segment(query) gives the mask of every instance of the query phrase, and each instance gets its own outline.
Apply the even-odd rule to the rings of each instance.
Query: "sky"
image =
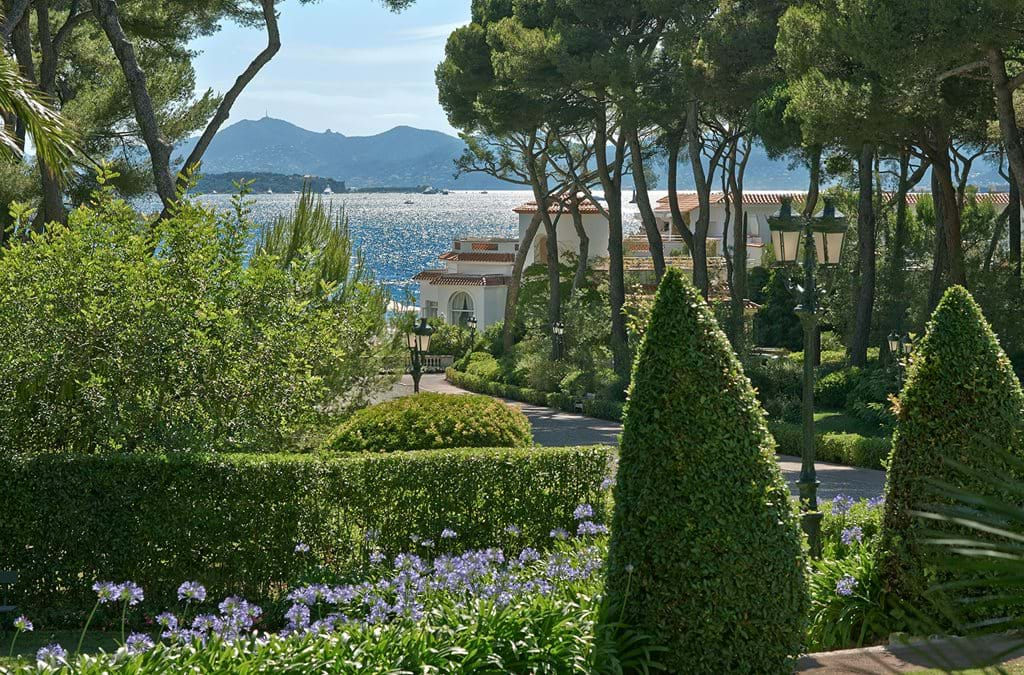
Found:
[[[233,107],[229,123],[271,115],[317,132],[329,129],[351,136],[373,135],[401,125],[454,133],[438,102],[433,70],[443,58],[445,41],[452,30],[469,22],[470,0],[418,0],[414,6],[398,14],[384,8],[378,0],[324,0],[317,4],[301,5],[295,0],[280,4],[281,50],[248,86]],[[219,34],[193,42],[192,47],[201,52],[195,61],[199,90],[211,88],[224,93],[266,43],[265,32],[225,24]]]

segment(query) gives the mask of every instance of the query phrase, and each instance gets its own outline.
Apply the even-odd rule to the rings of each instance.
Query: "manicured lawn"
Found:
[[[64,630],[50,631],[38,630],[18,635],[14,649],[15,656],[28,657],[33,657],[39,648],[50,644],[57,643],[64,647],[69,653],[74,651],[82,632],[74,630]],[[101,649],[108,652],[116,651],[120,638],[120,632],[88,631],[82,645],[82,653],[95,653]],[[6,657],[10,650],[13,632],[8,630],[0,634],[0,657]]]
[[[876,425],[870,424],[839,411],[824,411],[815,413],[816,433],[820,434],[829,433],[849,433],[872,437],[883,437],[888,435],[887,430]]]

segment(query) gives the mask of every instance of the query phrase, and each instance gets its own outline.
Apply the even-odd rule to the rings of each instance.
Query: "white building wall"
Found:
[[[608,257],[609,230],[607,220],[600,214],[582,214],[583,227],[589,240],[588,256],[591,260]],[[560,258],[567,254],[578,255],[580,240],[570,214],[563,214],[556,227]],[[547,234],[542,224],[526,257],[526,267],[544,258],[540,251],[546,246]],[[524,236],[534,214],[520,214],[519,231],[520,241]]]

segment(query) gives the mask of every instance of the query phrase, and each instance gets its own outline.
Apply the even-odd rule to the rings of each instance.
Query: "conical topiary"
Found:
[[[905,386],[896,407],[897,424],[887,476],[879,567],[885,589],[915,609],[927,609],[924,592],[944,580],[934,566],[936,552],[927,548],[926,540],[934,538],[937,523],[917,517],[914,510],[933,510],[935,506],[952,503],[952,497],[942,484],[980,496],[1001,496],[986,477],[1007,478],[1016,473],[1008,464],[1007,451],[1021,458],[1021,432],[1024,421],[1024,395],[1010,363],[976,303],[966,289],[956,285],[947,290],[929,322],[925,335],[914,353]],[[981,475],[971,476],[970,470],[981,471]],[[972,610],[973,619],[982,618]]]
[[[659,658],[671,673],[792,673],[792,658],[800,653],[807,607],[804,568],[796,509],[775,462],[774,443],[753,390],[706,303],[678,271],[668,271],[662,281],[634,369],[621,446],[607,577],[607,602],[612,620],[622,620],[667,648]]]

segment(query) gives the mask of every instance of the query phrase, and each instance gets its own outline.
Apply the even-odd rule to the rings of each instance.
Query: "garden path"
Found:
[[[513,405],[519,406],[532,423],[535,442],[543,446],[594,445],[617,445],[622,426],[618,423],[590,418],[553,409],[519,402],[507,401]],[[850,467],[817,461],[816,466],[818,478],[820,482],[819,498],[830,499],[839,494],[846,494],[858,499],[876,497],[883,494],[885,475],[883,471]],[[467,392],[450,384],[442,374],[424,374],[421,381],[421,390],[443,393],[462,394]],[[778,463],[795,495],[800,469],[800,458],[791,456],[778,456]],[[389,393],[388,397],[400,396],[412,393],[412,379],[408,375]]]

